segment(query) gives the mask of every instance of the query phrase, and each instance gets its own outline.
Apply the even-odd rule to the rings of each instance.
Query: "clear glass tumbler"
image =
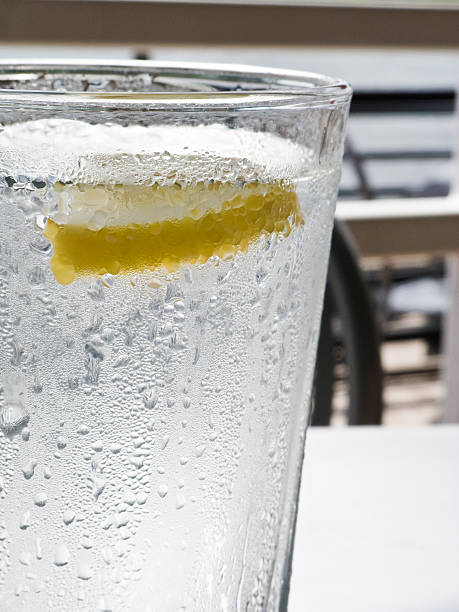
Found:
[[[334,209],[342,156],[343,133],[351,92],[344,82],[312,74],[245,67],[128,62],[117,64],[1,64],[0,77],[0,610],[11,612],[276,611],[286,608],[294,523]]]

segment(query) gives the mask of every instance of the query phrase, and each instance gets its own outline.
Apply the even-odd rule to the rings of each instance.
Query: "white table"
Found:
[[[308,432],[294,553],[289,612],[459,612],[459,425],[439,425],[420,428],[315,428]]]

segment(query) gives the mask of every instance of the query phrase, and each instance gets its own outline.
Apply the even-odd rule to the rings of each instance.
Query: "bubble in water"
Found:
[[[43,471],[43,474],[45,479],[51,479],[52,475],[52,472],[50,468],[46,466],[45,467]]]
[[[36,253],[46,256],[51,254],[52,250],[52,246],[50,242],[42,235],[38,234],[29,244],[31,250]]]
[[[64,566],[68,564],[71,558],[70,553],[67,547],[64,543],[59,543],[56,547],[54,553],[54,565],[59,567]]]
[[[46,279],[44,270],[40,266],[35,266],[27,272],[27,278],[30,285],[38,287],[44,284]]]
[[[7,403],[2,407],[0,414],[0,428],[7,434],[12,434],[16,432],[28,423],[29,419],[29,415],[22,403]]]
[[[17,340],[13,339],[11,342],[12,354],[11,360],[11,364],[15,366],[20,366],[25,357],[25,353],[24,348]]]

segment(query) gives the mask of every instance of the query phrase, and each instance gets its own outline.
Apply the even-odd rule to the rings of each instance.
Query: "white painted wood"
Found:
[[[448,286],[449,301],[448,308],[443,324],[443,342],[444,360],[443,375],[446,391],[443,421],[446,423],[459,423],[459,254],[451,254],[446,257],[447,282]]]
[[[308,434],[294,554],[289,612],[457,612],[459,608],[459,425],[439,425],[414,428],[357,427],[337,429],[329,428],[312,428]]]

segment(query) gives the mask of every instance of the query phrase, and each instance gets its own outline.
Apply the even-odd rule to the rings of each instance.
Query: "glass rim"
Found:
[[[123,110],[138,109],[155,111],[244,110],[256,109],[310,107],[347,104],[352,94],[352,88],[343,80],[305,71],[287,70],[239,64],[151,61],[147,60],[92,61],[72,60],[43,60],[0,60],[0,106],[20,103],[31,106],[86,110],[106,108]],[[26,84],[45,76],[69,76],[77,74],[104,77],[143,77],[153,85],[179,87],[179,91],[126,91],[122,90],[104,91],[74,91],[59,87],[52,89],[27,89]],[[24,87],[12,89],[5,86],[7,82],[24,83]]]

